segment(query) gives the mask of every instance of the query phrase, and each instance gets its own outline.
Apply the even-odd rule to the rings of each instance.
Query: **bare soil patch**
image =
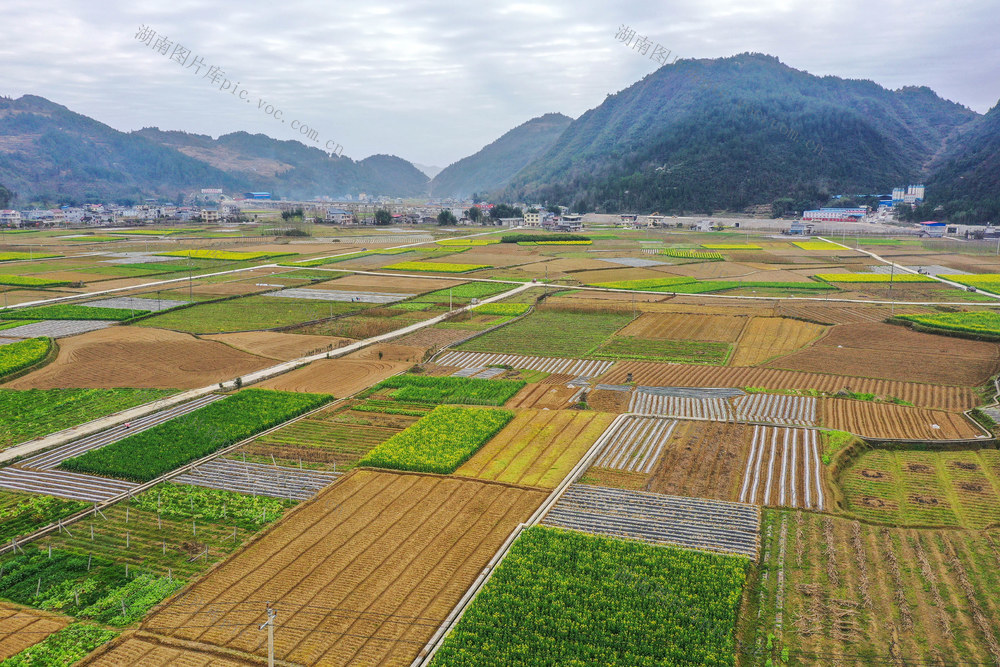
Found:
[[[740,335],[747,321],[746,317],[731,315],[664,313],[644,313],[620,331],[618,335],[632,337],[655,339],[715,341],[722,342],[735,342]]]
[[[268,380],[257,385],[264,388],[313,393],[328,393],[340,398],[351,395],[390,376],[408,369],[412,364],[405,362],[350,359],[344,358],[316,361],[304,367]]]
[[[254,355],[285,361],[296,359],[319,350],[334,349],[353,342],[353,339],[273,332],[244,332],[226,334],[204,335],[200,338],[220,342]]]

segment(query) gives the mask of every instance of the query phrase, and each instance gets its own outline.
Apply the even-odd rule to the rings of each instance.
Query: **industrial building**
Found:
[[[801,219],[806,220],[826,222],[856,222],[862,220],[867,213],[867,208],[821,208],[823,209],[805,211]]]

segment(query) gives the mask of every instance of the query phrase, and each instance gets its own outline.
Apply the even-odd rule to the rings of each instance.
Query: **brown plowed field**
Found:
[[[647,482],[645,490],[674,495],[710,498],[733,501],[738,500],[739,488],[748,454],[751,426],[721,422],[679,421]]]
[[[644,313],[620,331],[617,335],[633,337],[656,339],[716,341],[721,342],[735,342],[748,321],[746,317],[727,315],[714,315],[670,313]]]
[[[43,611],[39,611],[5,602],[0,602],[0,660],[4,660],[45,639],[48,635],[57,631],[68,625],[72,619]]]
[[[58,358],[54,362],[4,386],[14,389],[87,388],[123,387],[140,388],[175,388],[184,389],[201,387],[270,366],[274,361],[245,353],[214,341],[201,340],[189,334],[152,328],[114,326],[61,340]]]
[[[783,369],[925,383],[930,384],[976,386],[985,382],[1000,369],[1000,348],[997,344],[922,333],[887,324],[872,323],[835,326],[826,336],[810,348],[772,362],[768,366]]]
[[[784,355],[804,347],[822,335],[825,330],[823,326],[787,318],[754,317],[750,321],[739,340],[730,363],[733,366],[753,366],[778,356]]]
[[[330,346],[334,349],[355,341],[345,338],[271,332],[245,332],[239,333],[204,335],[199,338],[220,342],[254,355],[282,361],[296,359],[319,350],[326,350]]]
[[[59,296],[64,296],[68,292],[61,290],[44,291],[18,290],[5,291],[0,288],[0,293],[5,293],[4,300],[7,305],[15,305],[28,302],[53,298]]]
[[[486,445],[456,471],[455,475],[548,488],[555,488],[614,420],[615,415],[591,411],[546,410],[524,410]]]
[[[200,650],[183,642],[141,633],[122,636],[111,643],[100,648],[76,665],[94,665],[102,667],[116,667],[140,665],[144,667],[165,667],[173,665],[182,665],[186,667],[242,667],[246,665],[267,665],[267,660],[248,656],[248,660],[232,655],[227,655],[217,650]],[[248,634],[255,629],[245,630]]]
[[[457,341],[467,337],[472,332],[456,329],[443,329],[429,326],[402,337],[394,340],[395,344],[426,349],[434,349],[446,347]]]
[[[553,385],[532,383],[525,386],[521,391],[508,401],[505,407],[512,408],[544,408],[559,410],[569,408],[569,399],[577,393],[580,389],[561,385]]]
[[[783,316],[800,318],[827,324],[852,324],[881,322],[890,317],[890,308],[863,304],[827,304],[820,302],[784,301],[778,307],[778,314]],[[918,313],[931,312],[930,308],[911,306],[905,306],[906,312]]]
[[[305,665],[409,665],[517,524],[526,520],[548,494],[544,491],[470,479],[356,470],[288,514],[272,528],[187,589],[187,598],[223,611],[212,624],[202,622],[204,609],[178,598],[150,616],[143,625],[165,635],[265,655],[264,633],[243,631],[264,618],[264,601],[275,601],[279,629],[275,634],[275,658]]]
[[[588,394],[587,399],[588,405],[593,409],[601,411],[620,414],[627,412],[632,392],[610,390],[594,389]]]
[[[932,385],[861,378],[851,378],[835,375],[799,372],[757,367],[722,367],[646,362],[618,362],[611,370],[600,378],[600,382],[608,384],[625,384],[628,372],[633,373],[633,380],[639,385],[654,386],[721,387],[764,387],[770,389],[812,389],[829,392],[841,391],[848,385],[852,391],[873,393],[880,396],[893,396],[922,407],[950,410],[968,410],[980,402],[971,388]]]
[[[822,424],[827,428],[851,432],[862,437],[878,439],[936,440],[959,439],[971,439],[983,435],[981,431],[973,426],[962,414],[958,413],[888,404],[840,399],[821,399]]]
[[[720,262],[706,262],[694,264],[687,264],[673,267],[673,272],[677,274],[704,280],[717,279],[731,279],[751,273],[753,269],[746,265],[733,262]]]
[[[415,363],[421,361],[425,352],[425,348],[395,344],[382,343],[366,347],[347,355],[344,359],[396,361]]]
[[[312,393],[328,393],[340,398],[351,395],[390,376],[408,369],[412,364],[408,362],[372,361],[348,359],[321,359],[304,367],[262,382],[258,386],[265,388]]]

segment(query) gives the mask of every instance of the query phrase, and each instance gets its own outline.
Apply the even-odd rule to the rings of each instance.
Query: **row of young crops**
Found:
[[[606,665],[610,666],[695,665],[734,665],[734,627],[749,562],[748,558],[666,548],[541,527],[526,529],[434,657],[433,667],[456,665]]]
[[[332,399],[330,395],[300,393],[258,389],[247,389],[230,397],[137,434],[62,462],[60,467],[69,470],[142,482],[151,480],[165,473],[318,407]]]
[[[387,394],[395,401],[428,404],[441,404],[445,403],[475,405],[501,406],[525,386],[525,381],[497,380],[488,380],[452,377],[437,377],[405,374],[388,378],[371,389],[361,393],[358,397],[365,398],[391,390]]]

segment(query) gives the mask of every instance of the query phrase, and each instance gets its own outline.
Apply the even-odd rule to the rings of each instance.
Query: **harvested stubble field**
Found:
[[[105,667],[119,667],[123,665],[143,665],[147,667],[156,667],[170,665],[182,665],[186,667],[244,667],[248,665],[259,665],[267,663],[256,659],[246,660],[231,654],[226,654],[207,646],[203,650],[183,642],[170,642],[168,639],[143,633],[124,634],[114,641],[104,645],[76,665],[90,665]]]
[[[526,386],[504,405],[509,408],[528,408],[560,410],[570,407],[569,401],[580,389],[569,387],[564,384],[559,385],[532,383]]]
[[[524,410],[456,471],[455,475],[554,489],[607,428],[615,416],[605,413],[558,410]]]
[[[870,450],[860,456],[843,472],[838,480],[844,491],[844,504],[848,511],[866,520],[897,525],[928,526],[957,526],[977,530],[1000,524],[1000,451],[993,449],[956,451]]]
[[[842,399],[821,399],[822,425],[828,428],[850,432],[865,438],[909,440],[938,440],[971,439],[985,436],[983,432],[961,413],[881,403]]]
[[[36,610],[5,602],[0,602],[0,662],[41,641],[51,634],[69,625],[71,618],[43,611]]]
[[[327,393],[339,398],[349,396],[365,388],[386,378],[406,370],[413,365],[409,362],[344,359],[323,359],[313,362],[306,366],[268,380],[260,384],[260,387],[290,391]]]
[[[732,315],[714,315],[670,313],[644,313],[617,333],[621,336],[654,339],[689,340],[724,342],[736,342],[747,322],[747,317]]]
[[[335,349],[354,341],[350,339],[333,337],[261,331],[200,336],[203,339],[216,341],[256,356],[282,361],[292,360],[320,350]]]
[[[823,326],[789,318],[753,317],[744,330],[737,343],[736,350],[730,362],[731,366],[753,366],[774,358],[793,352],[807,345],[821,336],[825,330]]]
[[[205,386],[272,365],[273,361],[239,351],[217,342],[201,340],[188,334],[156,329],[129,327],[110,327],[61,340],[58,358],[45,367],[8,383],[4,388],[19,389],[91,388],[125,387],[136,388],[186,389]]]
[[[834,655],[838,664],[848,666],[880,664],[995,664],[1000,661],[1000,645],[997,640],[1000,614],[996,593],[1000,563],[1000,533],[881,527],[823,515],[797,511],[767,511],[762,529],[765,545],[760,571],[745,595],[738,637],[745,649],[756,651],[743,659],[746,665],[764,665],[769,657],[777,665],[783,650],[787,649],[789,664],[829,665]]]
[[[608,384],[624,384],[630,372],[637,385],[669,387],[762,387],[776,391],[792,389],[814,390],[835,393],[849,386],[852,391],[895,397],[918,406],[948,410],[967,410],[979,404],[979,400],[972,388],[934,385],[863,378],[847,378],[843,376],[762,368],[742,368],[627,361],[618,363],[607,373],[600,378],[600,382]]]
[[[819,302],[783,301],[777,307],[778,314],[782,316],[802,319],[825,324],[853,324],[876,323],[882,322],[890,317],[891,309],[887,307],[862,304],[827,304]],[[930,307],[906,306],[907,312],[915,312],[919,313],[932,311]]]
[[[892,325],[874,324],[835,325],[826,336],[808,349],[771,362],[769,366],[782,369],[944,385],[977,386],[985,382],[1000,369],[1000,344],[922,333]]]
[[[301,664],[354,664],[408,665],[517,524],[528,518],[546,496],[546,492],[490,482],[425,475],[355,470],[289,515],[263,535],[189,588],[187,592],[205,604],[200,608],[176,599],[149,617],[142,628],[165,635],[265,655],[267,646],[260,633],[241,632],[240,628],[261,621],[266,600],[278,601],[274,606],[284,629],[275,633],[275,657]],[[198,623],[199,613],[210,606],[221,611],[215,624]]]

